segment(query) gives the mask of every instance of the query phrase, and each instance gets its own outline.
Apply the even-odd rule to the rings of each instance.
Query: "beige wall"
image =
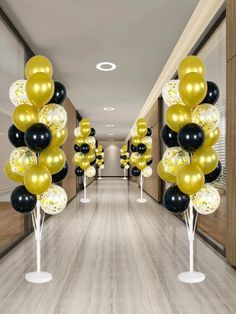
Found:
[[[112,141],[105,141],[101,142],[98,143],[103,146],[104,150],[105,162],[104,166],[105,166],[103,170],[102,171],[102,176],[123,176],[123,169],[120,168],[120,150],[121,148],[124,144],[124,142],[118,141],[110,142]]]

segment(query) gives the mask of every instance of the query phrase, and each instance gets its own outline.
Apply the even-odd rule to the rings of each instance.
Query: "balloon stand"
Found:
[[[101,169],[99,167],[98,174],[98,179],[101,180],[102,179],[101,174]]]
[[[90,201],[89,197],[88,199],[87,196],[87,177],[85,173],[84,175],[83,183],[84,187],[84,197],[80,199],[80,202],[83,203],[89,203]]]
[[[145,203],[148,201],[144,198],[143,197],[143,177],[142,172],[141,170],[140,183],[140,199],[139,197],[136,201],[139,203]]]
[[[191,199],[190,201],[189,209],[188,209],[185,214],[185,219],[188,237],[189,243],[189,256],[190,270],[187,272],[183,272],[178,275],[178,279],[182,282],[187,283],[199,283],[205,280],[205,276],[203,273],[194,271],[194,245],[193,247],[194,242],[195,232],[197,220],[197,213],[195,218],[194,220],[193,205]]]
[[[124,173],[123,180],[127,180],[125,167],[124,169]]]
[[[32,221],[33,223],[36,242],[36,246],[37,250],[36,255],[37,253],[37,271],[28,273],[25,275],[25,279],[29,282],[34,283],[44,283],[48,282],[52,279],[52,275],[50,273],[41,271],[41,242],[43,226],[45,215],[44,213],[42,217],[41,216],[41,211],[39,202],[38,201],[36,207],[36,211],[34,210],[32,214]]]

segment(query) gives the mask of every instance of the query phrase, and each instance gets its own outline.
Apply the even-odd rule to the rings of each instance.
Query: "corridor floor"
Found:
[[[129,183],[118,178],[95,181],[88,188],[88,195],[92,202],[88,204],[80,204],[79,199],[80,195],[70,203],[62,214],[51,218],[44,224],[42,244],[42,270],[52,272],[53,280],[46,284],[31,284],[25,281],[24,274],[35,269],[36,265],[34,234],[30,235],[13,250],[0,260],[0,314],[52,314],[56,313],[67,314],[136,314],[201,313],[213,314],[236,313],[236,271],[225,262],[223,257],[199,238],[195,240],[195,269],[206,273],[206,281],[200,284],[184,284],[178,281],[177,277],[179,272],[188,271],[188,243],[185,225],[146,195],[148,202],[144,204],[139,204],[135,201],[139,194],[139,190],[134,183]]]

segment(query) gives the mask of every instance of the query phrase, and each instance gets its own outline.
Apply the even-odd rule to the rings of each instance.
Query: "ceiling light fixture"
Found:
[[[106,111],[112,111],[116,109],[113,107],[104,107],[103,110]]]
[[[112,71],[116,69],[116,64],[115,64],[111,62],[101,62],[97,64],[96,67],[97,70],[108,72],[106,71]]]
[[[114,127],[116,125],[112,124],[106,124],[105,127]]]
[[[113,136],[115,134],[113,133],[108,133],[108,136]]]

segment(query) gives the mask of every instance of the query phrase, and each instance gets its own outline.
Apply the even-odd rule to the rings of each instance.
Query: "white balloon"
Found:
[[[136,127],[132,127],[131,132],[132,133],[130,133],[132,137],[134,137],[138,135],[137,132],[137,128]]]
[[[16,106],[22,104],[27,104],[31,105],[31,104],[27,96],[25,87],[27,81],[25,80],[17,80],[10,86],[9,93],[9,97],[12,103]]]
[[[95,176],[96,172],[95,168],[92,166],[90,166],[86,171],[85,169],[85,173],[87,177],[91,177],[90,178]]]
[[[100,168],[101,170],[104,169],[104,165],[101,165]]]
[[[149,166],[145,167],[142,171],[142,175],[145,177],[150,177],[152,174],[152,168]]]
[[[76,127],[74,130],[74,134],[76,138],[77,137],[81,136],[81,134],[80,127]]]
[[[51,185],[48,189],[48,190],[38,196],[38,199],[41,207],[44,212],[50,215],[54,215],[62,212],[63,211],[67,204],[67,195],[64,189],[61,187],[55,184],[51,184]]]
[[[129,165],[127,163],[127,166],[126,164],[124,168],[127,170],[129,169]]]
[[[179,80],[169,80],[164,86],[162,90],[162,96],[164,100],[165,103],[169,106],[173,105],[174,104],[184,104],[179,94],[179,88],[178,90],[179,84]]]

